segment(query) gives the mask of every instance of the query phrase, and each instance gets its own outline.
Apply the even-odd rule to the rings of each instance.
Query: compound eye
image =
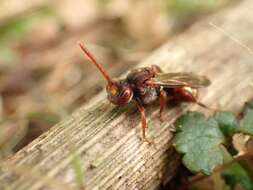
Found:
[[[113,96],[116,96],[118,93],[118,88],[115,86],[111,86],[109,90],[110,90],[110,94]]]
[[[131,89],[125,89],[120,95],[120,101],[125,104],[126,103],[127,103],[131,100],[133,95]]]
[[[122,92],[124,93],[121,93],[120,97],[126,98],[130,96],[131,91],[128,89],[126,89]]]

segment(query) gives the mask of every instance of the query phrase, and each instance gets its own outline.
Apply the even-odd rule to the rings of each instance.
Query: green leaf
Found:
[[[223,134],[227,137],[233,137],[231,136],[235,133],[238,126],[238,124],[235,115],[231,112],[216,112],[214,116],[214,119],[217,121],[220,128]]]
[[[0,48],[5,47],[6,42],[8,45],[9,40],[20,40],[24,39],[29,32],[31,30],[35,23],[37,23],[43,18],[46,16],[51,16],[54,14],[53,11],[50,6],[44,6],[46,7],[41,7],[41,9],[31,16],[30,14],[24,16],[18,17],[16,17],[8,22],[4,23],[0,25]]]
[[[37,111],[39,112],[34,112],[28,113],[27,118],[30,120],[40,120],[48,123],[49,124],[55,124],[59,122],[60,121],[60,117],[55,113],[49,112],[43,112]]]
[[[183,162],[186,167],[193,172],[201,172],[207,175],[210,175],[212,171],[217,165],[222,165],[225,159],[224,156],[224,150],[226,151],[225,147],[221,144],[224,142],[224,137],[218,126],[218,124],[215,119],[212,118],[207,120],[203,114],[196,112],[188,112],[179,118],[176,123],[177,131],[174,141],[174,145],[177,151],[184,154],[183,158]]]
[[[72,162],[73,169],[75,174],[76,182],[81,186],[83,186],[84,172],[82,168],[82,162],[80,156],[74,153],[74,156]]]
[[[170,11],[182,14],[189,13],[199,13],[204,11],[213,10],[225,5],[225,4],[229,3],[229,0],[218,0],[220,1],[212,0],[201,1],[199,0],[167,0],[167,5]]]
[[[12,63],[18,60],[18,56],[16,52],[10,48],[9,48],[5,46],[4,47],[0,46],[0,62],[3,63]]]
[[[234,163],[222,171],[222,174],[227,184],[231,186],[233,188],[238,184],[239,184],[246,190],[253,190],[253,183],[250,178],[247,172],[238,162]]]
[[[251,106],[251,104],[248,104],[248,107],[246,104],[246,108],[245,108],[243,113],[243,117],[240,122],[240,128],[239,126],[238,131],[246,134],[253,135],[253,108],[249,106]]]

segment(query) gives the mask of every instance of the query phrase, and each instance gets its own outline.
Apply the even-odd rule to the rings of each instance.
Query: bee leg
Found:
[[[163,114],[162,114],[166,105],[166,92],[162,89],[161,89],[159,97],[160,109],[160,117],[161,121],[165,120],[163,118]]]
[[[149,144],[153,144],[153,142],[148,139],[147,140],[146,133],[147,124],[146,121],[145,110],[142,104],[137,101],[136,101],[138,109],[141,115],[141,119],[142,135],[142,140],[148,142]]]

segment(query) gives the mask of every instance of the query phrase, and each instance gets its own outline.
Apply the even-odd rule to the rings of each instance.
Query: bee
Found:
[[[140,113],[141,120],[142,138],[145,142],[152,143],[146,136],[146,132],[147,124],[146,119],[145,110],[144,106],[153,103],[158,100],[160,105],[160,115],[162,118],[162,113],[165,107],[165,106],[169,96],[171,101],[184,102],[188,102],[195,103],[202,107],[207,108],[209,107],[198,101],[198,90],[201,88],[206,87],[210,85],[210,81],[205,76],[201,76],[193,74],[194,73],[178,72],[164,73],[159,67],[155,65],[151,65],[150,67],[145,67],[131,70],[128,74],[125,79],[111,79],[108,74],[102,66],[102,65],[97,62],[95,58],[87,48],[83,44],[79,43],[81,49],[89,60],[95,65],[100,72],[107,83],[106,87],[107,97],[110,102],[117,106],[123,106],[128,104],[132,101],[134,101]]]

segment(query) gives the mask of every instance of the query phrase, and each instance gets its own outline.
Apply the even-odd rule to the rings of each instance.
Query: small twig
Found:
[[[238,39],[234,37],[234,36],[230,34],[226,31],[220,27],[215,24],[211,22],[208,24],[213,27],[217,30],[224,34],[228,37],[233,41],[239,45],[243,48],[247,50],[251,55],[253,55],[253,51],[250,47],[243,43]]]

